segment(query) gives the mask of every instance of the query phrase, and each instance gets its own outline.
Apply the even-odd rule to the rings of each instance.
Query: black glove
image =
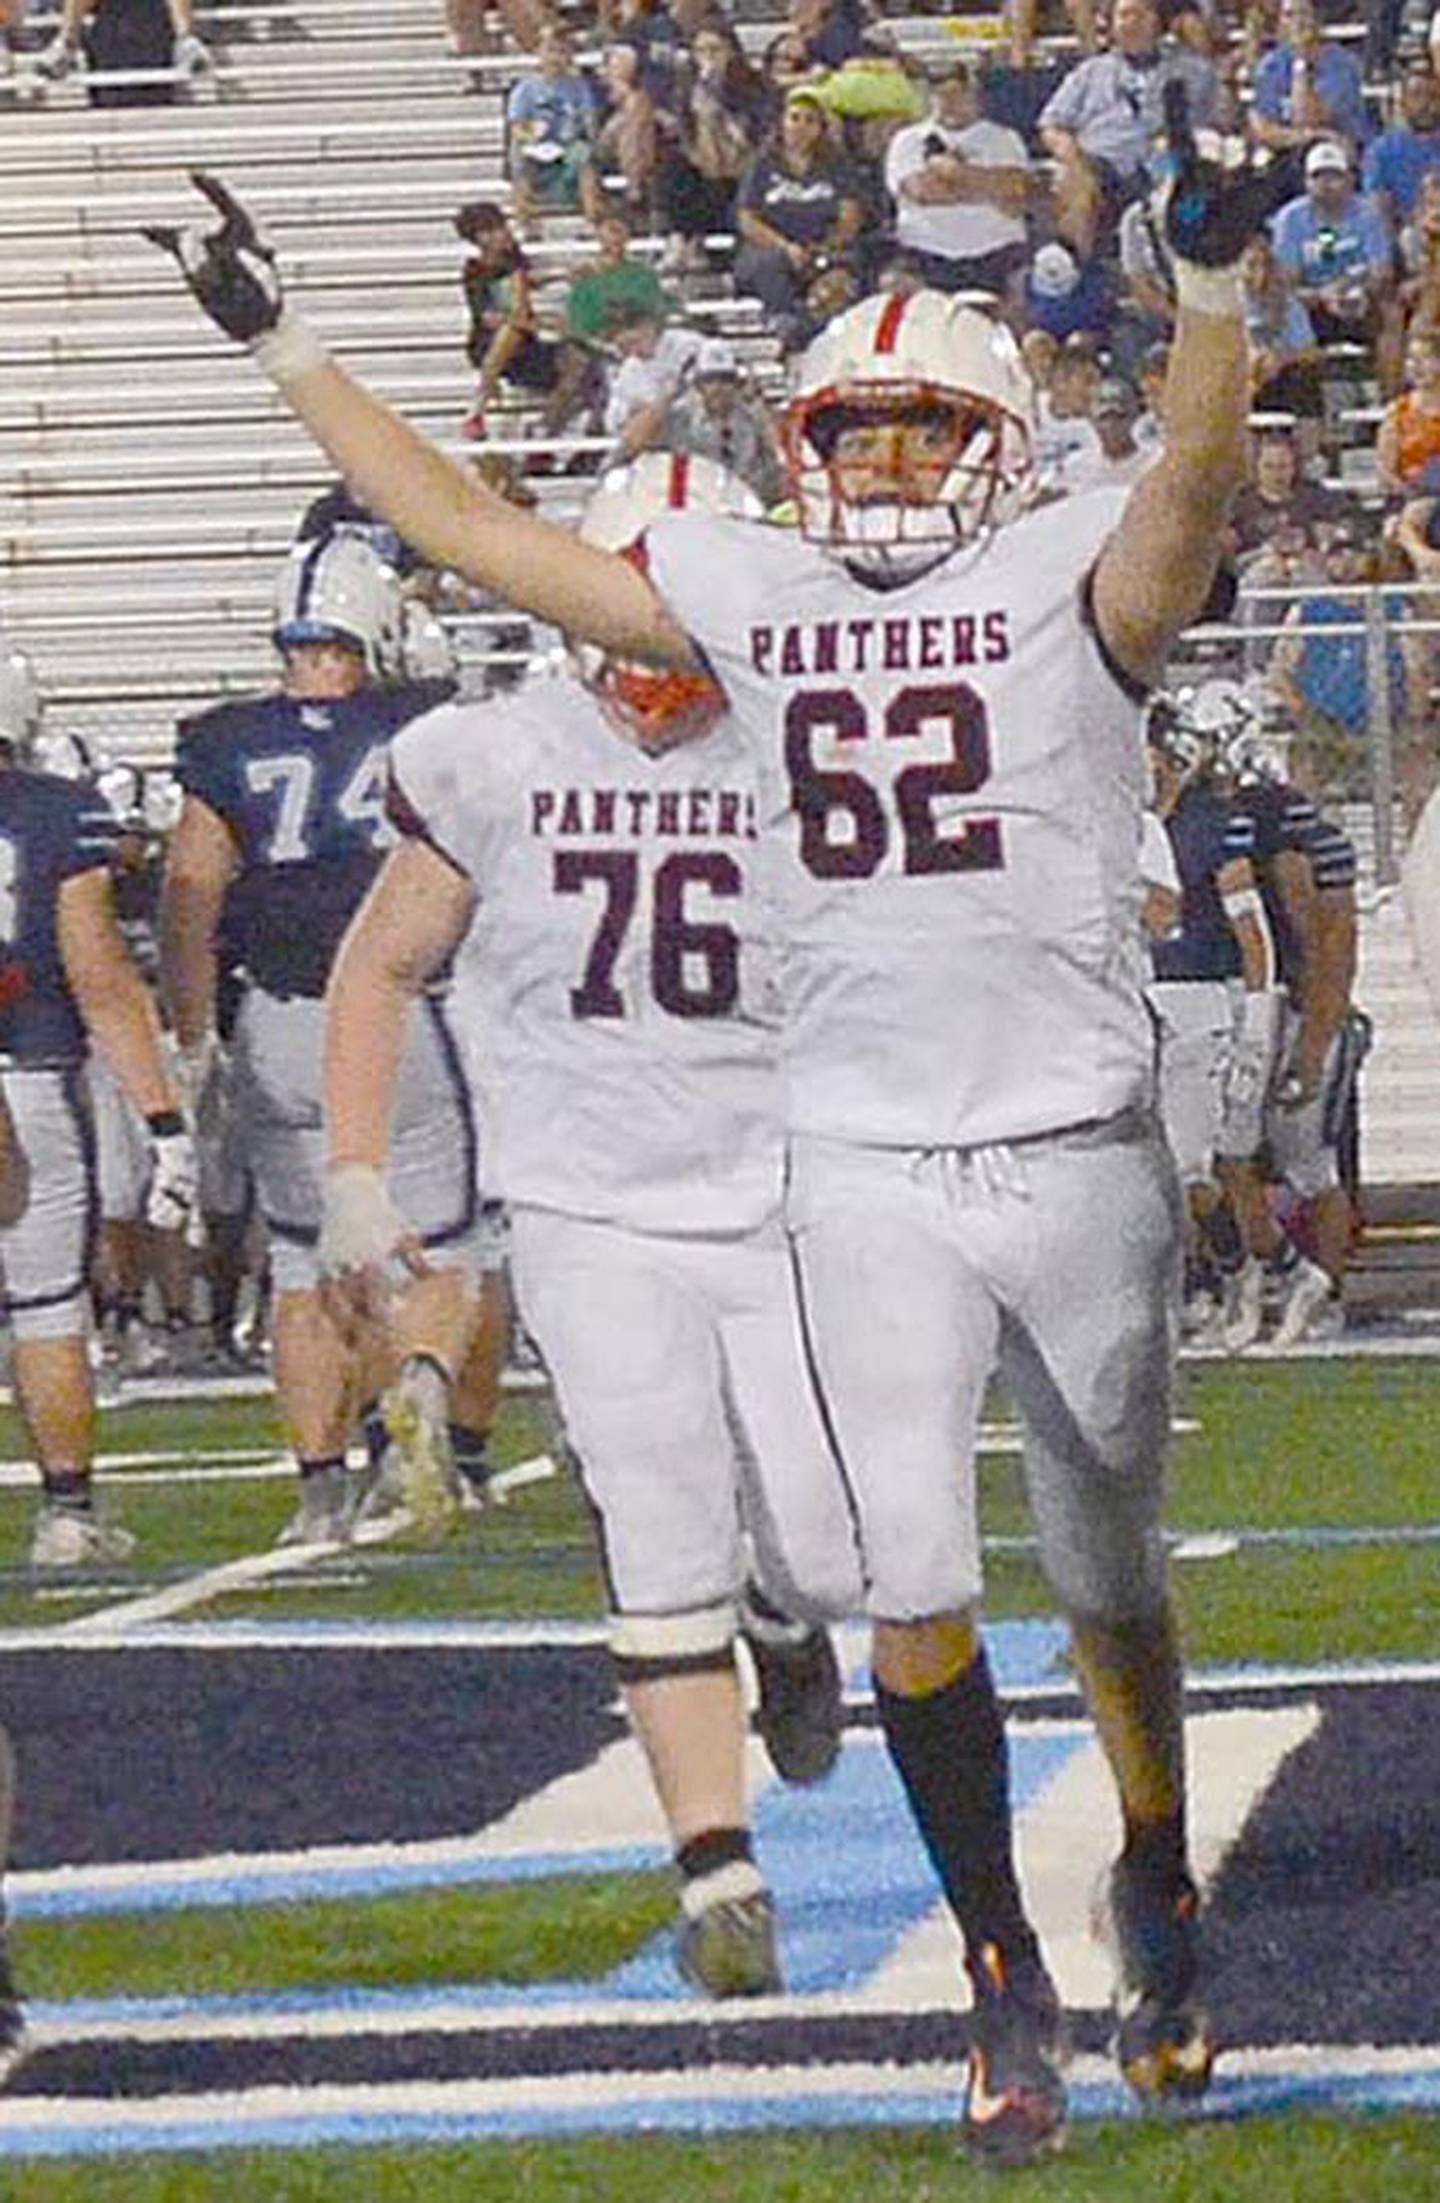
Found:
[[[1167,140],[1177,168],[1165,211],[1166,240],[1178,258],[1203,267],[1226,268],[1236,265],[1248,241],[1260,232],[1270,215],[1297,192],[1293,163],[1286,157],[1261,170],[1229,170],[1199,156],[1191,123],[1187,89],[1179,78],[1166,82],[1162,95]]]
[[[218,227],[146,225],[141,234],[174,257],[197,301],[224,333],[247,345],[277,325],[284,302],[273,249],[259,236],[252,219],[221,181],[204,171],[191,170],[191,180],[222,218]]]

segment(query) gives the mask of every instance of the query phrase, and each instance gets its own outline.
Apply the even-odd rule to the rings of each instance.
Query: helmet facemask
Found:
[[[579,655],[581,675],[613,722],[645,749],[658,752],[698,737],[717,724],[726,709],[723,694],[712,677],[703,672],[657,667],[605,657],[584,649]]]
[[[726,710],[725,696],[712,675],[705,671],[657,666],[610,656],[591,644],[577,646],[572,653],[579,678],[592,692],[619,731],[654,753],[699,737],[716,725]],[[643,570],[647,563],[642,542],[621,547],[618,554]]]
[[[926,383],[857,382],[808,394],[790,405],[781,424],[803,535],[875,581],[894,584],[914,578],[964,545],[977,546],[1020,511],[1032,492],[1033,476],[1029,436],[1024,423],[988,399]],[[867,450],[845,453],[856,431],[874,431]]]

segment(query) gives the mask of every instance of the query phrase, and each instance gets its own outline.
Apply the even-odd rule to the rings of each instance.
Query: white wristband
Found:
[[[1207,267],[1176,257],[1173,262],[1177,304],[1189,311],[1217,318],[1239,318],[1243,313],[1243,296],[1238,265],[1226,267]]]
[[[263,371],[282,389],[326,362],[329,356],[321,341],[299,315],[287,308],[274,326],[255,339],[250,347],[253,358]]]

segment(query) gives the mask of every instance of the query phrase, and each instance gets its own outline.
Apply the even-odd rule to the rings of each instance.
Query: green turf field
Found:
[[[154,2157],[0,2165],[3,2203],[303,2203],[332,2196],[350,2203],[573,2203],[948,2203],[992,2193],[1086,2203],[1413,2203],[1440,2190],[1440,2123],[1418,2117],[1295,2116],[1169,2129],[1114,2122],[1080,2127],[1070,2156],[1044,2173],[981,2181],[960,2162],[943,2128],[791,2133],[690,2141],[665,2138]],[[1191,1365],[1183,1374],[1175,1412],[1199,1425],[1174,1446],[1171,1523],[1188,1537],[1212,1540],[1176,1567],[1192,1665],[1436,1656],[1440,1542],[1384,1543],[1382,1533],[1440,1527],[1434,1460],[1440,1365],[1417,1359]],[[16,1935],[27,1992],[34,2000],[532,1980],[604,1973],[669,1918],[670,1879],[660,1872],[501,1889],[444,1889],[378,1899],[128,1917],[28,1921]],[[438,1550],[390,1543],[289,1570],[282,1580],[185,1605],[177,1617],[598,1617],[604,1608],[582,1502],[562,1473],[471,1517]],[[22,1566],[33,1500],[24,1489],[0,1489],[0,1627],[51,1628],[268,1547],[294,1501],[288,1480],[164,1481],[166,1463],[118,1464],[103,1474],[107,1502],[142,1539],[137,1564],[72,1596],[42,1596]],[[279,1450],[275,1421],[263,1402],[108,1410],[100,1443],[108,1455],[166,1454],[176,1470],[247,1449],[258,1458]],[[990,1563],[990,1611],[996,1618],[1047,1610],[1044,1589],[1029,1558],[1002,1551]],[[996,1452],[984,1466],[985,1525],[1001,1541],[1027,1530],[1017,1462]],[[500,1466],[532,1458],[551,1442],[543,1408],[525,1395],[507,1401],[494,1450]],[[1341,1546],[1308,1541],[1314,1533],[1376,1533]],[[3,1452],[21,1455],[20,1431],[7,1413]]]
[[[943,2130],[896,2130],[685,2141],[659,2136],[623,2141],[468,2146],[416,2151],[346,2151],[139,2158],[112,2165],[29,2164],[20,2172],[15,2203],[964,2203],[1001,2196],[1008,2203],[1429,2203],[1440,2158],[1440,2125],[1408,2117],[1250,2121],[1167,2130],[1127,2123],[1078,2131],[1067,2154],[1043,2170],[999,2175],[967,2168]]]

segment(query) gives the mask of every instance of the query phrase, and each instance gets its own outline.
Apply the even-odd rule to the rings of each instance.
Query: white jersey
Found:
[[[1082,609],[1081,585],[1124,501],[1111,491],[1053,502],[1002,530],[986,547],[894,590],[871,589],[797,534],[755,523],[685,514],[664,517],[647,532],[651,580],[719,677],[757,764],[763,887],[775,910],[787,1119],[795,1129],[844,1140],[900,1146],[961,1145],[1009,1140],[1112,1114],[1151,1094],[1153,1042],[1144,1000],[1138,855],[1144,776],[1138,705],[1107,667]]]
[[[474,883],[480,901],[456,965],[452,1012],[481,1103],[486,1193],[636,1230],[677,1233],[750,1231],[779,1209],[782,1170],[774,1004],[748,885],[755,835],[753,774],[743,747],[729,725],[701,741],[652,756],[624,739],[574,680],[536,680],[502,703],[445,705],[409,724],[391,751],[398,794],[432,843]]]

